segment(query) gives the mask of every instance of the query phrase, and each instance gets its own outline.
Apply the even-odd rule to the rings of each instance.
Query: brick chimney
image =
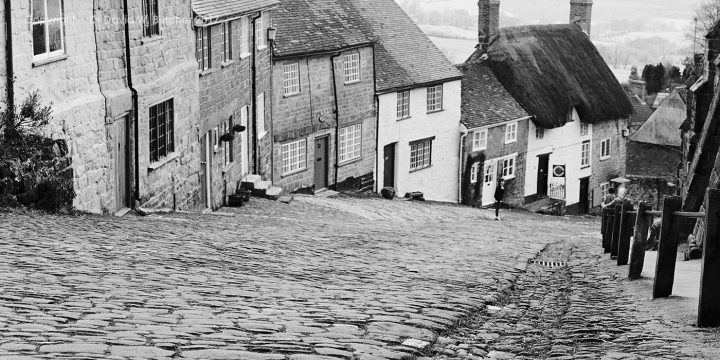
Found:
[[[593,0],[570,0],[570,23],[575,23],[579,25],[588,36],[590,36],[591,29],[592,11]]]
[[[478,19],[478,35],[480,48],[486,50],[492,37],[498,33],[500,25],[499,21],[500,5],[500,0],[479,0],[478,3],[479,10]]]

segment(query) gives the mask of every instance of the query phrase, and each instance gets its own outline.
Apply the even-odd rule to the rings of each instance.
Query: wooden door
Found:
[[[579,214],[587,214],[589,210],[589,178],[582,178],[580,181]]]
[[[123,117],[115,121],[115,162],[116,184],[115,188],[116,208],[117,212],[129,207],[129,196],[128,165],[127,160],[129,156],[129,150],[127,146],[127,117]]]
[[[490,161],[485,161],[483,173],[482,206],[486,206],[495,203],[494,195],[497,184],[497,160],[488,160]]]
[[[327,188],[328,184],[328,137],[324,137],[316,139],[315,144],[315,160],[314,171],[315,189],[318,190]]]
[[[549,154],[548,154],[538,156],[538,163],[537,186],[537,192],[538,197],[546,197],[548,192],[549,166]]]
[[[384,174],[383,185],[385,187],[395,187],[395,150],[396,144],[394,143],[385,146],[383,151],[384,155],[384,165],[383,170]]]

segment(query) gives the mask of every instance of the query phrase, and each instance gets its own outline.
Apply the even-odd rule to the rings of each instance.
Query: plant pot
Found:
[[[244,190],[239,193],[242,195],[245,202],[249,202],[251,197],[252,191],[248,190]]]
[[[246,130],[246,127],[238,124],[239,125],[234,125],[232,130],[235,132],[242,132]]]
[[[221,141],[226,142],[231,142],[234,138],[234,136],[230,133],[225,133],[227,134],[223,134],[220,138]]]

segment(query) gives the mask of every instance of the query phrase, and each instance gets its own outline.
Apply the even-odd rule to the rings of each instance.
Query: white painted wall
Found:
[[[588,125],[588,134],[580,137],[580,121],[577,113],[573,108],[572,121],[567,123],[562,127],[544,130],[544,138],[536,139],[536,125],[531,120],[528,135],[528,150],[526,162],[525,191],[526,196],[537,194],[538,155],[551,154],[549,158],[549,183],[556,181],[562,182],[562,178],[553,178],[552,173],[553,165],[566,165],[566,205],[579,203],[580,179],[590,176],[592,171],[591,167],[581,168],[581,161],[582,141],[592,140],[592,124]],[[592,142],[590,147],[592,152]]]
[[[403,196],[406,192],[419,191],[424,193],[426,199],[435,201],[458,202],[458,175],[461,107],[461,81],[453,81],[443,84],[443,111],[428,114],[426,108],[427,89],[422,87],[411,90],[410,99],[410,118],[397,121],[397,93],[379,95],[379,116],[377,170],[375,177],[378,192],[383,188],[384,170],[384,146],[396,142],[395,177],[395,186],[398,196]],[[435,136],[432,147],[432,167],[410,173],[410,142]]]

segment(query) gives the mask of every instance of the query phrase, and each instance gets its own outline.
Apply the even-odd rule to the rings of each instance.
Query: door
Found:
[[[549,154],[548,154],[538,156],[538,163],[537,186],[537,192],[538,197],[546,197],[548,188],[549,160]]]
[[[589,178],[581,178],[580,181],[579,214],[587,214],[589,211]]]
[[[315,189],[318,190],[327,188],[328,184],[328,137],[324,137],[316,139],[315,144],[315,165],[314,169]]]
[[[496,181],[497,175],[496,169],[497,169],[497,160],[490,160],[485,162],[484,166],[483,175],[482,202],[482,206],[486,206],[495,203],[494,195],[497,183]]]
[[[383,170],[384,174],[383,187],[395,187],[395,151],[396,143],[395,143],[384,146],[383,154],[384,152],[384,165]]]
[[[127,117],[123,117],[115,121],[116,130],[115,143],[115,155],[116,185],[115,189],[116,205],[116,211],[120,211],[129,207],[129,196],[128,167],[127,158],[128,160],[129,150],[127,146]]]
[[[210,131],[202,136],[200,140],[201,158],[200,176],[201,188],[201,203],[204,208],[211,208],[211,201],[210,170],[210,138],[211,140]]]

